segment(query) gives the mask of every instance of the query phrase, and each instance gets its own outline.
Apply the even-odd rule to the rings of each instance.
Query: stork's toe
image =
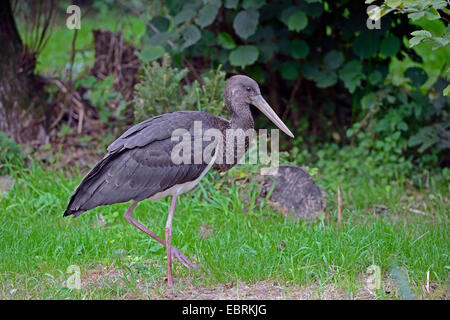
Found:
[[[172,258],[172,259],[176,258],[182,265],[189,269],[193,268],[195,269],[199,269],[196,265],[189,260],[180,250],[172,246],[171,252]]]

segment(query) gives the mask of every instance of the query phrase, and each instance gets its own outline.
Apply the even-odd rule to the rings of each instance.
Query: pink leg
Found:
[[[168,284],[169,286],[173,286],[172,268],[172,248],[171,244],[172,230],[172,225],[175,208],[176,206],[177,196],[172,196],[172,199],[171,204],[165,229],[165,234],[167,253],[168,276]]]
[[[157,241],[167,248],[166,242],[161,238],[151,231],[144,226],[133,217],[133,212],[138,203],[139,202],[133,202],[127,210],[124,215],[125,220],[131,224],[138,229],[150,236]],[[175,258],[180,261],[180,263],[189,269],[192,268],[198,269],[198,267],[194,264],[182,254],[180,250],[172,246],[171,247],[171,254],[172,258]]]

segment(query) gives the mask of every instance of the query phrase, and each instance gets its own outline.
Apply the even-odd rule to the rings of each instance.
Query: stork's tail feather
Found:
[[[63,218],[71,215],[75,218],[87,211],[102,204],[97,202],[88,203],[97,188],[98,189],[104,183],[104,179],[102,179],[102,169],[114,155],[112,154],[108,154],[94,166],[83,179],[79,185],[75,190],[71,196],[67,208],[63,214]]]
[[[73,215],[73,218],[75,218],[91,208],[87,207],[84,206],[86,201],[84,200],[82,196],[83,194],[82,190],[84,186],[85,188],[86,182],[84,178],[83,180],[77,188],[73,193],[69,200],[69,202],[65,211],[63,214],[63,218],[68,216]]]
[[[73,219],[77,217],[88,210],[96,206],[94,206],[88,207],[90,206],[85,207],[86,201],[88,199],[84,199],[82,189],[87,186],[86,185],[86,179],[83,179],[83,180],[78,187],[74,192],[71,197],[69,201],[69,203],[64,213],[63,212],[63,217],[67,217],[68,216],[73,215]]]
[[[73,215],[73,218],[76,218],[77,217],[86,211],[87,210],[74,210],[67,208],[63,214],[63,217],[67,217],[68,216]]]
[[[74,213],[72,210],[68,209],[67,208],[63,214],[63,217],[66,217],[70,215],[73,215]]]

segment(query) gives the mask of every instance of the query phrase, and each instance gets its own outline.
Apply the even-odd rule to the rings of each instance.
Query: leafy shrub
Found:
[[[295,134],[307,137],[308,144],[334,141],[342,145],[361,141],[354,133],[363,133],[366,138],[385,140],[391,135],[399,135],[397,149],[406,157],[414,156],[420,162],[424,153],[428,162],[439,160],[444,165],[449,159],[445,157],[446,141],[448,134],[448,102],[441,99],[444,87],[428,74],[429,66],[423,63],[423,42],[433,42],[437,53],[450,58],[446,53],[448,33],[440,34],[425,26],[418,30],[417,25],[425,20],[434,25],[442,25],[440,13],[445,11],[444,1],[385,1],[381,3],[382,20],[380,29],[369,29],[368,24],[368,6],[375,2],[308,0],[283,1],[247,0],[196,0],[187,2],[180,0],[170,0],[163,3],[148,22],[146,34],[143,38],[143,52],[148,60],[157,60],[166,52],[171,53],[175,66],[187,66],[191,69],[206,70],[221,65],[226,73],[246,73],[263,85],[263,91],[269,92],[270,101],[289,126],[295,128]],[[392,61],[411,61],[409,67],[404,70],[392,69]],[[440,58],[439,75],[448,78],[448,66]],[[195,92],[186,92],[193,104]],[[432,36],[421,36],[421,32],[429,32]],[[389,100],[382,95],[390,91]],[[432,143],[424,143],[430,136]]]
[[[20,145],[18,145],[4,133],[5,132],[0,131],[0,175],[5,174],[5,167],[9,165],[18,165],[22,164],[25,158],[24,154],[22,152]]]
[[[111,116],[116,120],[123,119],[125,110],[129,103],[123,98],[122,94],[113,88],[114,82],[114,78],[111,74],[104,79],[100,80],[93,76],[89,76],[84,78],[79,79],[76,83],[76,88],[83,87],[87,90],[83,95],[83,98],[87,100],[90,104],[96,108],[101,122],[106,124]]]
[[[139,76],[139,83],[135,86],[134,109],[135,120],[139,122],[156,115],[169,112],[186,109],[183,99],[183,94],[181,84],[182,79],[186,76],[188,70],[184,69],[180,70],[171,66],[170,57],[166,54],[161,64],[155,61],[143,67]]]
[[[201,0],[187,2],[179,0],[167,1],[167,11],[161,10],[162,15],[153,17],[150,22],[154,28],[147,28],[144,51],[156,47],[192,59],[200,57],[207,63],[223,64],[226,71],[244,68],[246,72],[262,83],[271,75],[279,72],[283,79],[288,82],[303,77],[314,82],[320,88],[326,88],[341,82],[351,92],[362,85],[367,76],[367,67],[371,59],[378,62],[369,69],[376,69],[385,65],[384,61],[400,52],[403,47],[401,40],[405,25],[404,21],[393,20],[388,17],[383,30],[368,30],[366,26],[366,6],[353,2],[331,2],[319,0],[278,1],[252,0],[237,1]],[[382,72],[383,79],[387,72]]]
[[[224,100],[223,95],[225,84],[225,73],[220,70],[220,66],[217,70],[210,70],[201,75],[200,80],[195,80],[189,85],[184,80],[189,70],[185,69],[178,69],[172,65],[170,57],[167,53],[162,60],[161,64],[155,61],[144,66],[140,72],[139,83],[135,86],[134,109],[135,122],[139,122],[151,117],[159,114],[181,110],[200,110],[209,112],[215,114],[220,114],[224,106]]]
[[[309,172],[316,173],[315,179],[320,183],[327,187],[327,194],[331,195],[335,193],[338,186],[342,186],[347,191],[351,190],[354,195],[358,194],[361,197],[369,201],[368,196],[360,193],[367,188],[359,188],[362,186],[376,187],[382,190],[390,191],[394,184],[402,185],[406,182],[406,178],[422,177],[420,170],[413,162],[411,158],[406,158],[401,154],[394,152],[398,147],[398,136],[386,138],[383,140],[372,141],[361,136],[361,143],[355,146],[349,145],[342,147],[335,143],[325,143],[319,146],[315,146],[311,152],[306,149],[295,147],[289,154],[285,154],[282,161],[292,163],[307,168]]]
[[[447,1],[443,0],[406,1],[400,0],[394,1],[385,1],[378,9],[378,15],[381,19],[384,15],[393,11],[399,13],[406,13],[410,19],[414,21],[424,18],[428,20],[437,20],[441,19],[441,15],[438,10],[444,10],[448,5]],[[412,36],[409,41],[410,47],[414,47],[423,41],[429,41],[434,43],[433,50],[447,46],[450,42],[450,34],[448,33],[441,37],[434,35],[428,30],[423,29],[411,32]],[[374,0],[366,0],[367,5],[376,1]],[[370,15],[373,12],[369,12]]]
[[[195,101],[198,109],[204,111],[217,115],[224,116],[224,111],[226,113],[224,97],[224,91],[226,83],[225,76],[225,72],[221,71],[221,64],[217,69],[204,72],[201,76],[201,81],[195,80],[190,87],[184,87],[188,93],[187,96],[190,100],[189,103],[193,104],[192,100],[195,92]]]
[[[449,101],[442,96],[432,99],[422,94],[420,90],[415,89],[411,90],[401,89],[389,86],[377,91],[370,92],[361,99],[361,109],[365,113],[365,117],[359,121],[355,121],[347,131],[347,137],[354,142],[379,143],[383,141],[395,139],[396,144],[390,149],[393,153],[408,156],[415,155],[421,164],[430,164],[438,162],[439,157],[444,161],[448,160],[444,154],[450,147],[450,121],[448,117]],[[425,158],[422,153],[432,150]]]

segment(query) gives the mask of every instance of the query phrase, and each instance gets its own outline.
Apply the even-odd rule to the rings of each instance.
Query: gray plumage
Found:
[[[227,129],[240,129],[245,130],[253,128],[253,119],[249,106],[253,103],[284,131],[293,136],[289,130],[276,115],[261,95],[258,84],[251,78],[241,75],[230,77],[227,83],[224,94],[225,103],[231,114],[231,121],[204,112],[194,111],[181,111],[159,115],[144,121],[130,128],[125,132],[107,148],[108,153],[96,164],[84,178],[71,196],[64,216],[72,215],[76,217],[86,211],[102,205],[106,205],[134,200],[138,202],[178,185],[193,181],[200,177],[209,164],[204,162],[197,164],[174,164],[171,158],[172,149],[179,142],[171,140],[174,130],[181,129],[188,130],[193,140],[203,138],[203,133],[210,128],[218,129],[222,134],[222,150],[228,150],[225,146],[227,142],[225,133]],[[235,160],[225,164],[226,153],[222,153],[222,161],[214,164],[213,169],[221,171],[226,171],[235,165],[239,160],[236,151],[231,158]],[[201,121],[202,135],[194,134],[194,121]],[[246,138],[243,149],[248,150],[249,142]],[[210,144],[203,141],[202,146],[203,150]],[[231,150],[237,151],[237,146]]]
[[[195,180],[203,171],[208,163],[194,164],[184,164],[176,165],[172,162],[171,155],[172,149],[178,141],[171,141],[172,132],[176,129],[183,128],[190,132],[193,140],[195,137],[193,131],[194,120],[202,119],[202,131],[219,126],[227,126],[228,121],[204,112],[190,111],[181,111],[153,117],[132,127],[125,132],[107,148],[108,153],[91,169],[71,196],[64,216],[72,215],[76,217],[86,211],[98,206],[124,202],[131,200],[140,201],[146,199],[175,185]],[[209,144],[205,142],[204,147]]]

